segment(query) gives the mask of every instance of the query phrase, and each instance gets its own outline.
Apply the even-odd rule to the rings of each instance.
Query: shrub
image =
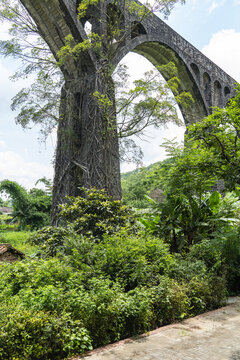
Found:
[[[105,236],[101,244],[96,249],[98,255],[96,263],[96,267],[100,269],[107,276],[114,280],[118,279],[125,287],[126,290],[130,290],[139,285],[145,285],[149,286],[155,282],[157,277],[167,271],[173,259],[169,252],[168,246],[158,239],[143,232],[139,232],[136,234],[129,234],[124,228],[120,232],[112,236]]]
[[[60,205],[60,219],[64,220],[72,224],[74,229],[78,234],[91,235],[96,239],[101,240],[104,234],[112,234],[119,230],[120,228],[129,224],[133,225],[134,221],[134,218],[129,209],[119,200],[113,200],[107,196],[104,190],[98,190],[94,188],[90,189],[81,188],[82,193],[82,197],[67,197],[67,203]]]
[[[13,303],[11,306],[1,306],[0,311],[0,360],[8,360],[60,360],[65,359],[74,354],[83,352],[92,349],[90,337],[87,330],[83,328],[80,321],[75,321],[67,314],[61,317],[41,311],[36,312],[32,310],[25,309],[20,306]]]
[[[176,320],[181,320],[189,315],[190,302],[187,296],[187,287],[179,283],[175,280],[169,278],[163,275],[159,280],[159,284],[151,288],[152,305],[154,309],[155,319],[155,327],[160,326],[171,323]]]
[[[113,342],[130,335],[135,335],[148,330],[150,326],[151,300],[146,290],[138,288],[128,293],[124,292],[120,284],[111,281],[103,277],[98,278],[93,278],[89,281],[87,290],[82,287],[77,289],[72,289],[69,293],[67,303],[65,303],[68,312],[71,313],[74,319],[80,319],[89,332],[93,340],[94,347],[104,345]]]
[[[221,277],[226,283],[227,288],[229,293],[234,294],[238,294],[240,290],[240,252],[239,231],[238,227],[235,227],[226,231],[226,229],[216,233],[214,239],[206,239],[200,243],[195,245],[190,248],[190,251],[188,256],[190,261],[194,261],[197,259],[201,259],[205,263],[207,268],[212,274],[212,276]]]
[[[72,282],[78,281],[78,275],[72,268],[61,262],[58,259],[54,258],[49,260],[28,260],[12,264],[3,264],[0,268],[0,296],[11,297],[18,294],[20,290],[32,289],[36,289],[50,285],[57,286],[65,289],[69,286],[72,286]]]
[[[41,228],[43,229],[36,231],[38,232],[33,233],[29,240],[30,243],[39,246],[41,250],[41,253],[48,257],[49,256],[54,257],[52,256],[56,256],[57,252],[60,251],[64,244],[66,240],[70,235],[73,231],[70,226],[66,227],[54,227],[48,226],[46,227]]]
[[[224,304],[227,296],[227,286],[225,277],[223,273],[219,271],[218,256],[216,256],[212,267],[208,267],[202,257],[201,246],[201,242],[193,247],[194,249],[199,248],[199,257],[200,259],[192,257],[191,253],[184,257],[178,254],[174,259],[170,267],[169,272],[169,277],[176,279],[178,283],[185,284],[187,294],[189,301],[190,310],[189,315],[195,315],[204,311],[207,309],[213,309]],[[207,256],[208,260],[209,256]]]

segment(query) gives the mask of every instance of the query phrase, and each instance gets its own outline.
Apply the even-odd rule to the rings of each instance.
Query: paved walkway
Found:
[[[236,298],[235,302],[223,308],[186,320],[182,322],[163,327],[151,332],[148,336],[144,335],[136,339],[127,339],[94,351],[82,357],[75,359],[96,360],[194,360],[240,360],[240,298]]]

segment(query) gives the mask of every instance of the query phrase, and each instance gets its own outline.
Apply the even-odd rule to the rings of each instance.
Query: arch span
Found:
[[[118,1],[118,6],[115,10],[111,6],[112,0],[105,0],[101,7],[102,14],[91,11],[91,20],[94,27],[94,31],[103,31],[102,26],[106,21],[105,17],[107,12],[107,8],[111,7],[111,15],[113,20],[118,22],[121,17],[120,27],[126,30],[131,29],[128,36],[124,37],[124,41],[116,47],[116,53],[112,63],[115,65],[129,52],[134,51],[144,56],[155,65],[165,64],[172,59],[174,59],[178,68],[181,88],[184,91],[189,91],[192,95],[195,101],[190,110],[181,109],[186,123],[190,123],[194,121],[198,121],[211,112],[211,107],[216,104],[216,98],[219,106],[223,107],[234,94],[234,89],[236,81],[210,60],[192,45],[177,33],[157,16],[151,13],[140,21],[137,15],[128,12],[127,7],[124,6],[124,0]],[[71,33],[76,40],[80,42],[86,38],[86,34],[83,25],[77,16],[77,6],[80,0],[57,0],[50,4],[48,0],[20,0],[30,13],[41,30],[41,32],[48,43],[55,56],[64,44],[64,37]],[[97,66],[97,60],[93,53],[89,51],[87,55],[88,56],[87,65],[92,64],[92,72]],[[75,71],[79,73],[75,63],[67,63],[69,74]],[[204,74],[208,74],[211,81],[209,82]],[[143,5],[137,0],[134,1],[140,5]],[[223,89],[221,95],[219,88]]]
[[[114,66],[118,64],[124,56],[131,52],[135,52],[145,57],[155,66],[166,64],[171,60],[177,65],[180,82],[180,91],[187,91],[192,95],[194,102],[190,109],[184,109],[180,107],[186,124],[198,121],[212,112],[212,107],[215,106],[223,107],[234,94],[234,89],[236,81],[187,41],[178,34],[159,18],[152,14],[151,16],[143,21],[142,24],[147,34],[140,34],[132,38],[127,39],[118,52],[113,60]],[[165,74],[162,74],[167,81]]]
[[[194,105],[187,109],[180,106],[186,125],[206,116],[208,113],[208,105],[200,87],[199,79],[192,68],[188,66],[180,56],[172,49],[167,45],[152,38],[150,40],[148,36],[140,36],[128,43],[128,46],[122,48],[113,61],[115,66],[130,52],[134,52],[145,57],[147,59],[155,66],[165,65],[171,61],[174,62],[177,67],[180,81],[180,92],[185,91],[189,92],[192,96],[194,100]],[[169,80],[166,74],[162,74],[166,81]]]

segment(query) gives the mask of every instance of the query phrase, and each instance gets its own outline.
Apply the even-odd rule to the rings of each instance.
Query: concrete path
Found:
[[[163,327],[151,332],[149,335],[143,335],[136,339],[127,339],[100,349],[97,349],[81,357],[74,359],[97,360],[194,360],[240,360],[240,298],[236,298],[233,303],[223,308],[186,320],[182,322]]]

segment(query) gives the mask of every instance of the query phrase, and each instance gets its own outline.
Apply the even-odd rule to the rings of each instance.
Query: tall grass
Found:
[[[0,243],[7,243],[11,244],[11,245],[27,255],[30,255],[36,252],[38,248],[37,246],[30,245],[27,241],[32,232],[27,231],[3,231],[5,232],[0,233]]]

